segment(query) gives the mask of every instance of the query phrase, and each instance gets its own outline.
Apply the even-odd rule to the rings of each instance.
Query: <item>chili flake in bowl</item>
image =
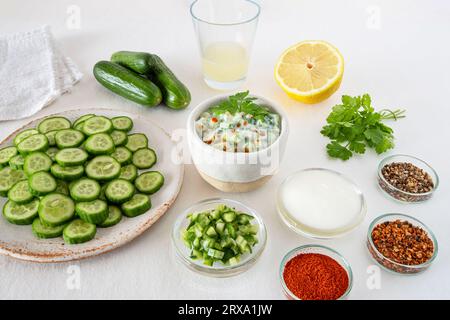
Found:
[[[403,202],[421,202],[430,199],[434,192],[437,188],[439,183],[439,179],[437,174],[432,167],[422,160],[412,156],[404,155],[393,155],[382,160],[378,169],[378,183],[381,189],[388,195],[396,200]]]
[[[280,266],[280,279],[285,296],[291,300],[338,300],[345,299],[351,291],[353,278],[352,271],[350,266],[344,257],[334,250],[324,246],[318,245],[305,245],[294,249],[287,253],[283,259]]]
[[[402,214],[385,214],[375,219],[371,224],[368,231],[367,247],[373,259],[382,267],[387,270],[402,274],[412,274],[419,273],[426,270],[432,263],[437,256],[438,248],[438,244],[434,235],[428,227],[418,220],[410,216]]]

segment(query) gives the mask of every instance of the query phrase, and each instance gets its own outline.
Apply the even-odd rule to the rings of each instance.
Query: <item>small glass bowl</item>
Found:
[[[279,275],[284,295],[290,300],[302,300],[290,291],[285,282],[283,274],[284,272],[285,266],[291,259],[300,254],[313,253],[322,254],[327,256],[331,258],[341,265],[347,273],[349,281],[347,289],[342,296],[337,299],[340,300],[346,300],[352,288],[353,282],[353,275],[352,270],[349,264],[345,258],[340,254],[336,251],[328,247],[320,245],[304,245],[291,250],[284,257],[280,265],[279,271]]]
[[[388,271],[393,273],[406,275],[415,274],[422,272],[429,268],[436,257],[438,252],[438,243],[432,231],[424,224],[420,221],[408,215],[395,213],[388,213],[390,214],[385,214],[378,217],[373,220],[369,227],[367,237],[367,248],[372,258],[379,266]],[[376,247],[372,239],[372,230],[378,225],[388,221],[394,221],[397,220],[406,221],[417,227],[422,228],[428,235],[433,242],[434,250],[432,257],[427,261],[418,265],[407,265],[396,262],[384,256]]]
[[[201,201],[193,205],[184,211],[177,219],[173,227],[172,234],[172,244],[176,255],[182,263],[192,270],[204,275],[215,277],[228,277],[237,275],[247,270],[255,264],[265,248],[267,236],[266,228],[260,215],[250,208],[238,201],[220,198],[213,198]],[[190,258],[191,250],[186,246],[181,237],[181,232],[186,229],[189,223],[187,216],[189,213],[198,212],[214,209],[220,204],[223,204],[253,216],[252,224],[258,224],[259,230],[257,234],[259,242],[252,248],[252,253],[242,255],[239,263],[234,265],[224,265],[219,262],[215,262],[213,266],[208,266],[203,264],[202,260],[194,260]]]
[[[424,161],[418,158],[412,156],[399,154],[401,155],[394,155],[387,157],[381,161],[378,167],[378,184],[381,189],[388,195],[392,198],[398,201],[405,203],[413,203],[425,201],[431,198],[434,192],[438,188],[439,182],[439,178],[435,170],[428,164]],[[425,193],[410,193],[397,188],[389,183],[384,177],[382,173],[383,166],[395,162],[403,162],[410,163],[418,167],[424,171],[429,174],[434,184],[433,190]]]
[[[289,175],[280,185],[277,191],[277,211],[279,216],[288,228],[300,235],[312,239],[319,239],[321,240],[337,238],[346,235],[358,227],[363,221],[367,212],[367,207],[364,195],[360,189],[348,178],[344,175],[336,171],[323,168],[307,168],[295,172]],[[354,220],[344,227],[330,231],[311,227],[304,224],[293,216],[286,208],[283,202],[281,194],[284,187],[288,184],[290,180],[306,172],[324,172],[341,178],[351,184],[355,195],[359,198],[360,206]]]

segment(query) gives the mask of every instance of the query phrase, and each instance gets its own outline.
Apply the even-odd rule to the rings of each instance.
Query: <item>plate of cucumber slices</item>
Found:
[[[184,169],[182,162],[177,158],[175,145],[169,134],[153,122],[138,115],[122,112],[107,109],[95,108],[87,112],[83,110],[74,110],[34,120],[12,134],[0,144],[0,206],[2,213],[0,220],[0,254],[35,262],[61,262],[82,259],[110,251],[132,240],[141,234],[162,216],[174,202],[182,185]]]

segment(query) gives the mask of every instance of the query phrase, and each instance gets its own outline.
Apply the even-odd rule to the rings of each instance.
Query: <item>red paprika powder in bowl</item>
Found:
[[[305,245],[294,249],[287,253],[283,259],[280,266],[280,279],[284,293],[288,299],[295,300],[336,300],[345,299],[351,290],[353,277],[351,268],[347,261],[336,251],[327,247],[319,245]]]

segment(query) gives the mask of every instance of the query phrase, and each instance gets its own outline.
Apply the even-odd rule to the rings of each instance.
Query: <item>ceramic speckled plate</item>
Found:
[[[122,221],[115,226],[108,228],[98,228],[94,239],[83,244],[75,245],[66,245],[62,238],[40,240],[32,234],[31,226],[18,226],[8,223],[4,218],[0,216],[0,253],[5,255],[24,260],[43,263],[68,261],[86,258],[107,252],[127,243],[141,234],[162,216],[174,202],[180,190],[183,179],[184,167],[172,159],[174,144],[171,140],[170,135],[153,122],[139,115],[126,113],[121,111],[120,115],[125,115],[131,117],[134,123],[133,133],[141,132],[147,135],[149,139],[149,146],[155,150],[158,156],[158,163],[151,169],[161,171],[165,177],[165,184],[157,193],[151,196],[152,208],[146,213],[134,218],[123,217]],[[94,109],[74,110],[52,115],[51,116],[61,115],[73,121],[82,115],[88,113],[93,113],[111,118],[120,114],[117,110],[93,108]],[[32,121],[12,134],[0,144],[0,148],[11,145],[13,139],[18,132],[28,128],[36,127],[42,118]],[[6,202],[6,198],[0,198],[0,207]]]

